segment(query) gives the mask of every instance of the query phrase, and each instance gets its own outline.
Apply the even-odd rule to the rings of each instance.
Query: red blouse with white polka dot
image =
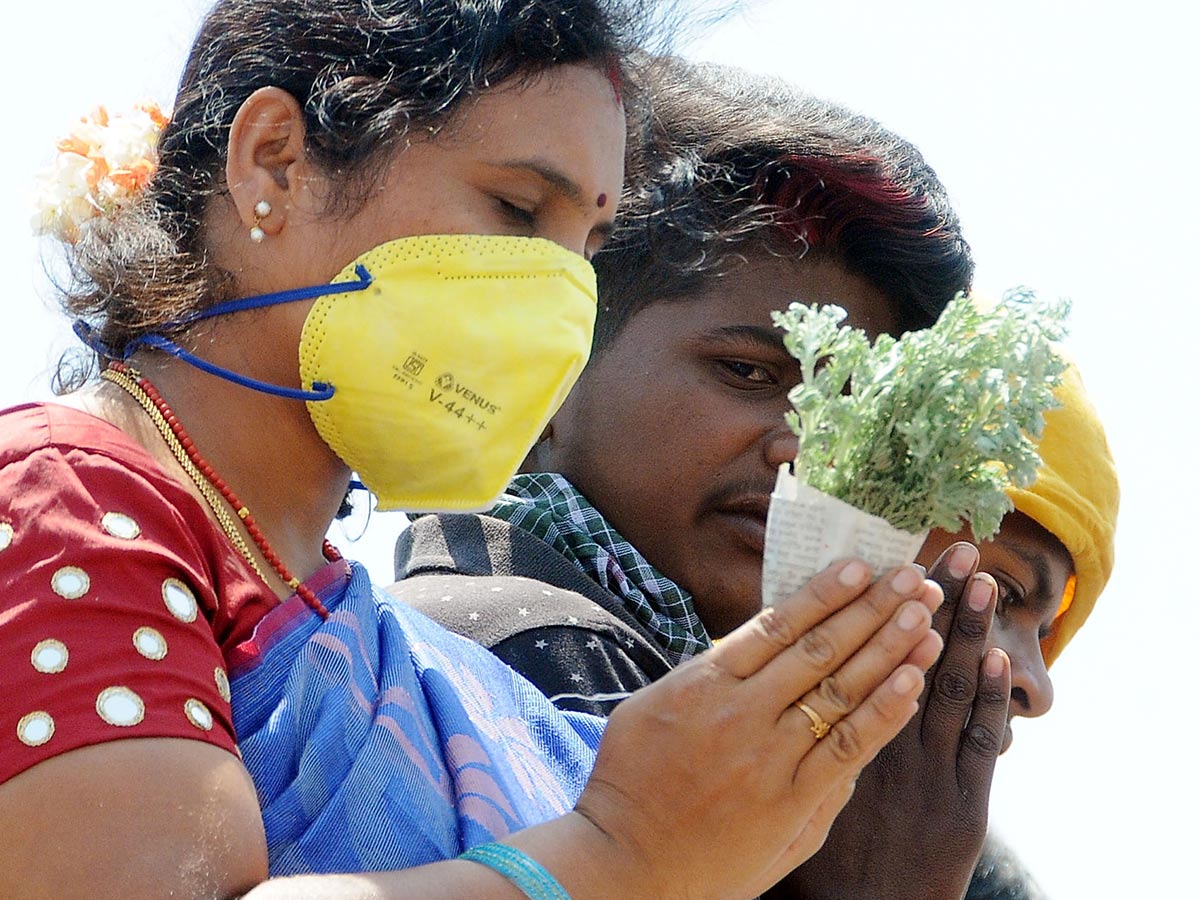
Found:
[[[83,746],[133,737],[174,737],[206,741],[236,753],[225,658],[280,601],[246,565],[191,492],[165,472],[145,450],[112,425],[80,411],[50,404],[22,406],[0,413],[0,684],[0,783],[43,760]]]

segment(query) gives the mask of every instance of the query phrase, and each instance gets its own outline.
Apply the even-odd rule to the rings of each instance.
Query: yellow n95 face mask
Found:
[[[400,238],[366,252],[328,284],[223,302],[171,326],[264,306],[316,298],[303,327],[299,348],[300,390],[266,383],[209,363],[159,334],[144,335],[126,347],[125,358],[141,345],[160,349],[220,377],[266,393],[304,401],[319,435],[378,498],[378,509],[419,512],[483,510],[498,497],[578,377],[589,355],[596,312],[595,272],[584,258],[545,239],[507,236],[441,235]]]
[[[364,268],[372,282],[364,289],[319,297],[306,318],[299,349],[302,386],[313,391],[329,385],[333,393],[327,400],[308,400],[309,413],[321,437],[378,498],[378,508],[418,512],[484,510],[500,494],[580,374],[589,354],[596,311],[595,275],[587,260],[546,239],[496,236],[421,236],[394,240],[367,253],[341,273],[333,283],[361,279]]]

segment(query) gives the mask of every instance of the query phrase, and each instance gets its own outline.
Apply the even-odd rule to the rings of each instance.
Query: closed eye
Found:
[[[526,229],[533,229],[536,224],[536,216],[534,211],[526,209],[501,197],[495,197],[496,203],[502,216],[511,223]]]

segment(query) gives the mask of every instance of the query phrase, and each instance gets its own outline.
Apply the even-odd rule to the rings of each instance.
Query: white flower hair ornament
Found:
[[[98,217],[112,215],[122,207],[138,198],[157,167],[159,137],[169,118],[157,104],[144,101],[125,114],[110,114],[103,105],[79,120],[69,135],[58,141],[56,161],[35,181],[35,211],[32,223],[35,234],[51,236],[70,244],[77,242],[88,222]]]

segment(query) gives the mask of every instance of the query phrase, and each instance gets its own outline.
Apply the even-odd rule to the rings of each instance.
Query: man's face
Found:
[[[564,474],[656,568],[694,595],[697,612],[713,637],[724,635],[753,615],[760,608],[762,551],[769,498],[779,465],[795,457],[796,440],[784,422],[788,390],[800,380],[798,365],[782,346],[782,332],[771,324],[771,312],[794,302],[838,303],[848,311],[848,323],[874,334],[895,331],[896,321],[886,297],[834,263],[817,259],[794,261],[755,255],[693,297],[653,304],[635,315],[606,350],[591,362],[551,426],[550,436],[535,449],[536,468]]]

